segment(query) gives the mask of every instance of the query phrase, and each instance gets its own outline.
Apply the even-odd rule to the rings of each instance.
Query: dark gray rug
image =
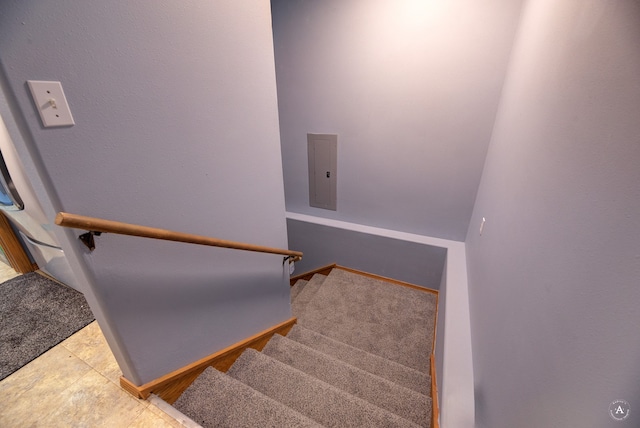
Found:
[[[93,315],[83,295],[73,289],[63,286],[36,273],[32,272],[12,279],[0,284],[0,380],[6,377],[59,343],[94,320]]]

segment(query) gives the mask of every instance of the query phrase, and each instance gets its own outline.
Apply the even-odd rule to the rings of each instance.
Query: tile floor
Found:
[[[1,260],[0,262],[0,283],[4,282],[17,276],[21,274],[18,273],[9,266],[3,262]]]
[[[193,426],[187,421],[177,420],[161,409],[163,403],[159,403],[136,399],[119,386],[120,371],[97,323],[95,321],[0,382],[0,427],[108,427],[112,428],[165,427]],[[5,265],[0,267],[0,283],[18,275]]]

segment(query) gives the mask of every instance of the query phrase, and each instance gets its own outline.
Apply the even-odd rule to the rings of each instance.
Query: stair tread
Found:
[[[293,302],[301,291],[304,289],[308,282],[307,280],[299,279],[301,280],[297,280],[295,284],[291,287],[291,302]]]
[[[429,357],[432,351],[432,343],[435,318],[435,294],[392,284],[388,282],[340,269],[333,269],[308,303],[296,315],[299,323],[325,335],[377,355],[423,372],[428,374],[430,367]]]
[[[389,360],[323,335],[298,324],[296,324],[286,337],[321,352],[331,356],[351,365],[396,383],[424,395],[430,396],[430,389],[431,379],[429,375],[396,362]]]
[[[319,290],[327,277],[326,275],[318,274],[314,274],[313,276],[304,287],[297,295],[295,299],[292,303],[292,312],[294,316],[298,316],[299,314],[303,313],[305,309],[308,304],[313,298]]]
[[[429,426],[431,418],[431,398],[393,382],[358,368],[326,354],[320,352],[300,343],[280,335],[275,335],[263,349],[262,353],[342,390],[415,423],[421,426]]]
[[[215,427],[242,428],[252,426],[275,427],[321,428],[318,423],[279,402],[272,399],[239,381],[213,368],[209,367],[191,384],[173,405],[184,414],[205,427]]]
[[[247,348],[229,370],[227,374],[270,397],[301,413],[327,427],[418,427],[414,423],[345,392],[255,350]]]

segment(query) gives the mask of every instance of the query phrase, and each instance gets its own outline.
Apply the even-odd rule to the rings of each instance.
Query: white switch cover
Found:
[[[27,82],[43,123],[44,127],[70,126],[75,124],[64,94],[61,83],[56,81],[37,81],[29,80]]]

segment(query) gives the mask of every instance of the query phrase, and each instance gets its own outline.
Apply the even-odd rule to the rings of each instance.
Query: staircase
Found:
[[[298,322],[286,337],[276,334],[260,352],[247,348],[225,374],[209,366],[182,394],[173,406],[194,421],[206,427],[432,427],[431,379],[429,374],[435,324],[436,297],[434,293],[396,284],[340,268],[335,268],[327,275],[315,274],[309,281],[299,280],[291,289],[292,311]]]

